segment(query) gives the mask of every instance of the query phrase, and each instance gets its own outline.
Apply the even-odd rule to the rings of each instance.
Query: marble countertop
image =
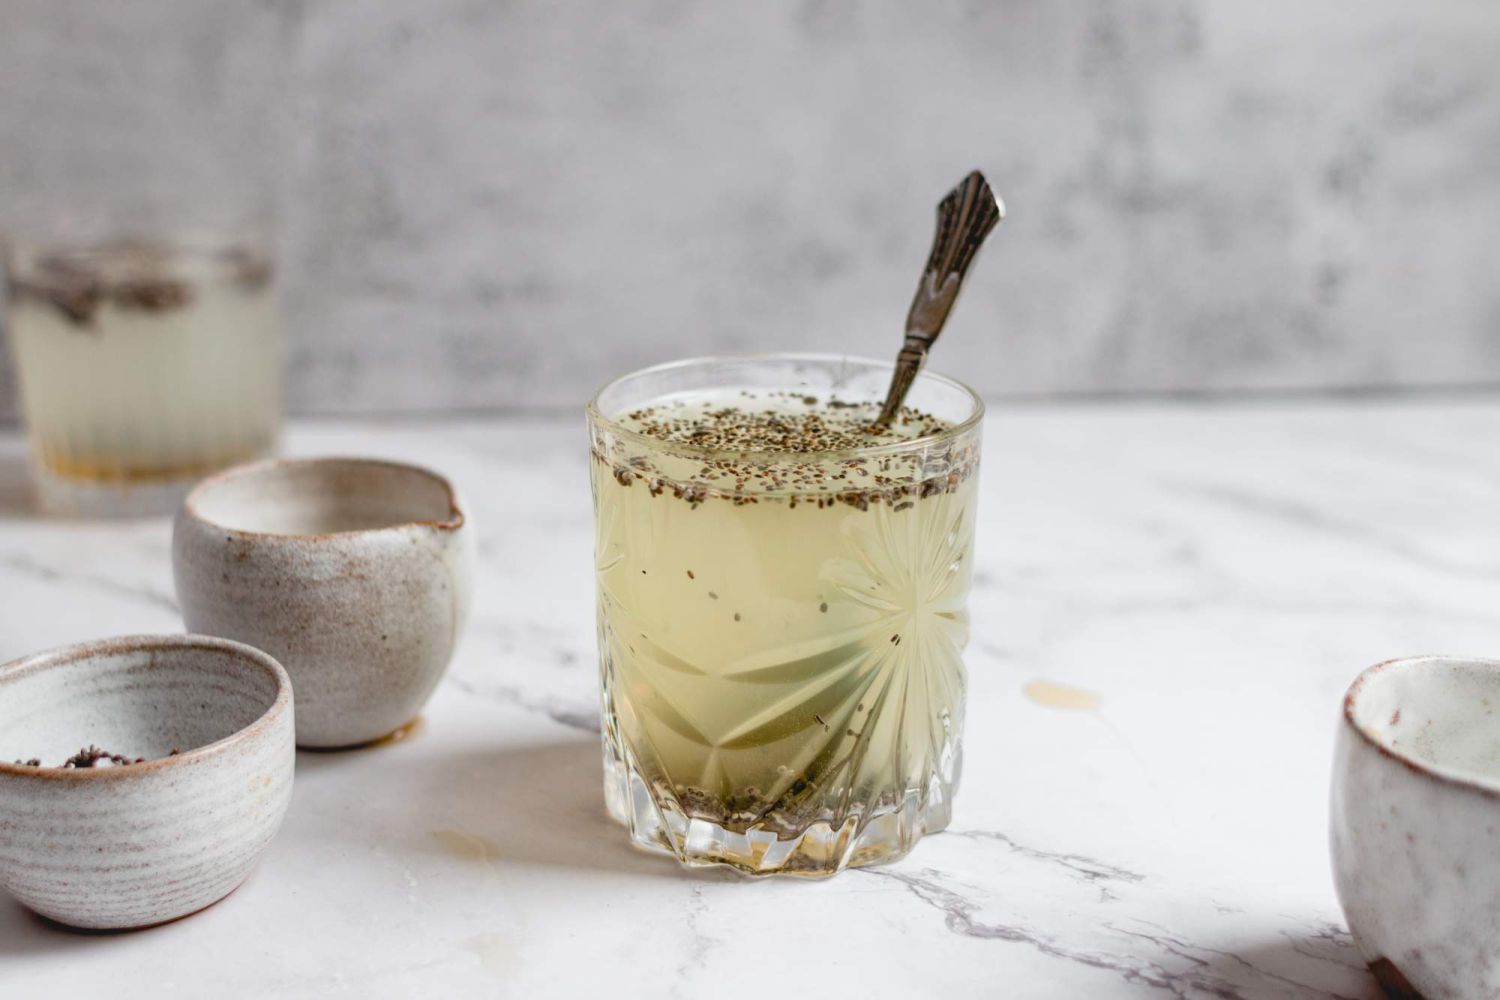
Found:
[[[691,872],[632,850],[604,813],[600,791],[586,443],[579,420],[294,424],[286,442],[290,453],[357,453],[418,460],[454,476],[473,506],[483,550],[475,615],[458,659],[409,740],[367,751],[299,755],[294,799],[283,830],[250,880],[224,903],[176,924],[131,934],[81,935],[51,927],[0,896],[0,996],[188,996],[778,996],[1006,997],[1375,998],[1332,894],[1326,844],[1326,790],[1337,703],[1347,683],[1365,664],[1412,652],[1500,652],[1500,400],[1467,401],[1226,406],[1107,405],[1000,408],[989,417],[982,483],[965,771],[952,832],[927,839],[902,863],[813,883]],[[172,593],[166,520],[115,524],[35,520],[24,509],[22,442],[13,434],[0,440],[0,659],[89,637],[181,628]]]

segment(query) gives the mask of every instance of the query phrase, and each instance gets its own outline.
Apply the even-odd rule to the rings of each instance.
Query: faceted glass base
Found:
[[[270,454],[270,448],[248,452],[233,460],[175,472],[170,475],[117,479],[77,478],[58,474],[36,459],[32,464],[32,484],[36,506],[44,514],[62,517],[87,518],[140,518],[169,516],[175,513],[192,488],[204,477],[219,471],[227,465],[260,459]]]
[[[133,518],[162,516],[173,514],[202,475],[195,474],[176,477],[151,479],[138,482],[78,479],[58,475],[37,462],[33,468],[34,493],[38,509],[46,514],[64,517],[99,518]]]
[[[714,821],[689,816],[672,795],[654,795],[645,780],[629,766],[607,733],[604,742],[604,792],[609,815],[626,827],[635,846],[650,852],[672,856],[688,867],[727,866],[750,876],[783,875],[822,879],[850,867],[863,867],[895,861],[907,854],[924,834],[942,831],[951,821],[951,790],[935,780],[927,790],[908,793],[898,802],[863,813],[851,813],[839,827],[829,822],[812,823],[789,837],[753,824],[739,832]]]

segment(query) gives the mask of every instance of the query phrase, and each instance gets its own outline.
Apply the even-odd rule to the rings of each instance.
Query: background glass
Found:
[[[79,515],[169,512],[190,483],[206,472],[259,455],[273,447],[280,418],[281,350],[272,244],[287,58],[293,40],[293,6],[285,3],[201,4],[180,0],[143,0],[139,3],[29,5],[22,20],[27,43],[6,48],[21,65],[9,65],[7,98],[25,105],[32,127],[11,146],[3,169],[6,197],[0,211],[6,277],[5,318],[42,506]]]

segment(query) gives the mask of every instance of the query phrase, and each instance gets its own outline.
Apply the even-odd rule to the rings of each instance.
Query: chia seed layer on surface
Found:
[[[863,510],[883,502],[900,511],[923,498],[953,491],[973,473],[978,463],[978,443],[970,436],[942,438],[953,424],[905,406],[887,429],[870,429],[880,405],[874,402],[853,403],[790,392],[753,393],[741,390],[739,405],[695,406],[676,401],[641,408],[616,417],[620,427],[663,443],[660,454],[619,439],[606,430],[596,431],[592,454],[622,487],[641,482],[652,496],[668,495],[695,505],[709,499],[725,499],[741,505],[773,500],[822,508],[846,504]],[[712,457],[696,458],[672,453],[675,445],[712,452]],[[878,454],[859,455],[859,449],[883,448]]]
[[[881,406],[875,402],[854,403],[789,392],[765,394],[778,405],[760,407],[721,406],[706,410],[677,403],[642,408],[623,415],[618,421],[628,429],[668,443],[684,444],[717,451],[795,454],[856,450],[939,434],[953,426],[940,418],[903,406],[889,426],[874,430],[872,426]],[[748,402],[758,398],[754,393],[741,391]]]

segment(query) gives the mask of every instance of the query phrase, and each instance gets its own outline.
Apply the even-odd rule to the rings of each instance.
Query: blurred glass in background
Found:
[[[293,7],[274,3],[197,4],[180,0],[147,0],[125,4],[64,1],[13,19],[30,37],[7,48],[32,65],[9,66],[7,98],[22,103],[34,128],[11,157],[0,217],[6,277],[6,322],[41,507],[52,512],[87,515],[138,515],[170,512],[191,483],[210,471],[273,451],[280,426],[282,352],[272,255],[284,72],[291,43]]]

